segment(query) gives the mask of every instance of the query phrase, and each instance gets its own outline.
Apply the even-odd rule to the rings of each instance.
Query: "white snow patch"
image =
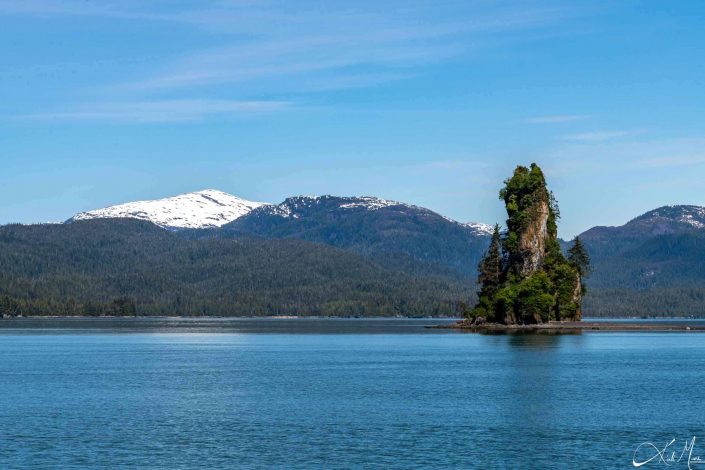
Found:
[[[666,208],[673,209],[677,209],[681,212],[676,216],[657,210],[652,211],[651,218],[669,218],[678,222],[686,224],[698,229],[705,229],[705,207],[693,206],[670,205]]]
[[[359,197],[353,202],[342,204],[339,207],[343,209],[364,208],[371,211],[378,210],[387,207],[397,205],[402,205],[401,203],[394,201],[387,200],[374,197],[365,196]]]
[[[249,201],[218,190],[204,190],[156,200],[137,201],[80,213],[75,215],[72,220],[84,220],[100,218],[131,218],[149,221],[164,228],[210,228],[219,227],[235,220],[247,214],[256,208],[267,203]]]
[[[681,217],[679,220],[680,222],[688,224],[696,228],[704,228],[705,224],[702,222],[693,219],[692,215],[688,215]]]
[[[494,226],[488,224],[482,223],[477,223],[471,222],[463,224],[463,225],[474,230],[479,233],[487,234],[491,235],[494,231]]]
[[[680,216],[678,220],[683,223],[685,223],[699,229],[705,228],[705,223],[703,222],[705,219],[705,208],[701,207],[692,207],[690,213],[685,213]]]
[[[291,217],[292,213],[291,208],[283,204],[278,205],[273,205],[268,207],[267,211],[273,215],[279,216],[283,218]]]

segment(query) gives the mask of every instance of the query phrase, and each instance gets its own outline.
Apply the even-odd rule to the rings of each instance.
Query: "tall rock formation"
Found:
[[[557,221],[559,214],[556,201],[548,190],[543,173],[535,163],[530,168],[519,166],[500,192],[500,198],[504,200],[508,216],[506,233],[502,239],[502,272],[499,285],[487,290],[484,285],[486,277],[480,272],[479,283],[483,285],[478,303],[471,313],[471,317],[482,317],[491,321],[508,324],[526,324],[546,322],[552,320],[579,320],[581,315],[582,287],[580,276],[581,267],[564,258],[557,236]],[[481,263],[480,270],[487,263]]]

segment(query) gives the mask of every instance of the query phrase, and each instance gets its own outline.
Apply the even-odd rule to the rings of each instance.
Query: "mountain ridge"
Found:
[[[674,233],[685,230],[700,230],[705,229],[705,207],[696,205],[687,205],[666,205],[655,208],[633,218],[621,225],[615,226],[594,226],[580,234],[581,237],[592,237],[596,238],[603,234],[608,234],[619,232],[624,235],[628,234],[637,235],[647,232],[655,235],[659,234]]]
[[[373,196],[340,196],[326,195],[314,196],[302,195],[289,197],[279,204],[252,201],[215,189],[207,189],[159,199],[134,201],[77,213],[65,222],[103,218],[132,218],[149,221],[163,228],[176,229],[206,229],[220,227],[248,214],[258,208],[275,215],[297,218],[299,210],[328,200],[340,200],[339,209],[364,209],[372,211],[393,206],[397,206],[433,212],[423,207]],[[469,227],[480,233],[491,233],[492,225],[476,222],[463,223],[438,214],[453,223]],[[206,214],[200,217],[194,212],[198,209],[206,209]],[[219,214],[213,207],[223,208]],[[203,200],[211,203],[206,205]]]
[[[271,239],[293,238],[326,244],[376,258],[387,265],[396,267],[407,260],[425,263],[438,274],[449,269],[462,278],[471,279],[476,274],[476,267],[489,239],[489,227],[483,224],[462,224],[423,207],[371,197],[346,197],[325,195],[316,197],[302,196],[287,198],[282,204],[261,207],[211,233],[215,236],[237,237],[244,236],[253,236]]]
[[[327,196],[295,196],[277,204],[258,203],[257,207],[249,207],[230,222],[218,218],[204,228],[181,228],[165,227],[148,220],[140,222],[170,236],[168,243],[178,246],[177,238],[191,240],[195,247],[210,246],[209,238],[229,257],[226,247],[244,243],[261,253],[278,256],[283,274],[289,269],[303,273],[312,268],[300,265],[296,257],[286,255],[288,249],[302,250],[306,247],[319,254],[328,253],[336,258],[329,263],[332,277],[349,259],[370,272],[381,269],[430,282],[438,282],[435,292],[460,284],[474,291],[478,264],[488,246],[490,237],[484,224],[463,224],[425,208],[369,196],[343,197]],[[584,303],[585,316],[644,315],[705,315],[705,228],[705,208],[694,205],[672,205],[658,207],[615,227],[595,226],[580,235],[593,261],[592,274],[586,281],[587,293]],[[113,218],[114,213],[101,212],[86,220],[75,216],[65,224],[3,225],[7,257],[19,249],[28,256],[40,248],[30,239],[20,245],[12,244],[12,235],[16,230],[29,232],[40,226],[45,240],[37,243],[51,243],[64,232],[61,228],[79,223],[84,224],[76,236],[96,225],[123,230],[138,226],[121,224],[126,218],[138,219],[142,214],[128,213],[126,217]],[[25,274],[28,292],[34,292],[32,286],[51,276],[47,269],[58,269],[50,252],[44,260],[35,257],[36,266]],[[107,238],[101,249],[96,245],[91,253],[65,254],[70,256],[99,258],[114,251]],[[119,284],[126,266],[116,259],[110,263],[124,268],[103,274]],[[239,265],[236,259],[232,264],[256,277],[256,264]],[[383,301],[403,302],[406,294],[397,288],[396,298]],[[57,279],[56,292],[72,292]],[[182,268],[171,265],[172,276],[182,276]],[[160,238],[149,234],[150,243],[158,247]],[[21,263],[23,258],[7,258],[8,263]],[[194,261],[198,259],[201,248],[193,248]],[[204,198],[208,205],[221,209],[220,205]],[[11,285],[16,281],[6,274],[4,280]],[[225,288],[216,284],[209,285],[208,290]],[[291,295],[298,296],[297,287],[291,286]],[[260,305],[263,299],[257,298],[250,305]],[[149,276],[161,281],[161,276],[150,272]],[[168,255],[164,254],[160,263],[168,263]],[[325,251],[321,245],[326,245],[337,250]],[[143,243],[141,236],[129,243]],[[293,239],[304,244],[286,244]],[[345,252],[354,254],[355,258],[346,258]],[[157,284],[152,289],[168,289]],[[241,258],[253,259],[243,252]],[[0,285],[0,297],[5,293]],[[151,269],[159,271],[156,263]],[[381,282],[375,289],[383,289]]]
[[[300,211],[326,201],[339,201],[338,209],[363,209],[374,211],[395,206],[434,213],[452,223],[470,228],[479,234],[490,235],[494,225],[480,222],[461,222],[423,207],[398,201],[371,196],[300,195],[289,197],[280,203],[258,202],[245,199],[217,189],[206,189],[158,199],[132,201],[78,213],[64,222],[102,218],[133,218],[149,221],[163,228],[176,229],[205,229],[221,227],[249,214],[258,209],[273,215],[296,218],[301,216]],[[589,236],[594,232],[610,232],[616,230],[640,231],[646,228],[653,233],[672,233],[680,229],[705,229],[705,206],[681,204],[660,206],[637,216],[618,226],[595,226],[581,233],[580,236]],[[205,208],[205,213],[199,217],[194,211]],[[222,215],[213,210],[213,206],[222,208]],[[150,213],[162,208],[164,213]],[[179,209],[186,212],[178,213]]]

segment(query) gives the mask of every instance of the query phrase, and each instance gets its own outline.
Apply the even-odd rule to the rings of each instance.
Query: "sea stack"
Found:
[[[535,163],[528,168],[521,165],[517,167],[500,192],[500,198],[504,201],[507,211],[506,232],[501,235],[497,225],[489,250],[480,265],[478,282],[481,286],[478,303],[467,315],[472,321],[508,324],[537,324],[555,320],[576,321],[581,320],[581,304],[583,292],[582,277],[588,270],[589,259],[578,239],[574,244],[567,259],[563,254],[557,235],[557,221],[560,216],[556,200],[546,186],[544,174]]]

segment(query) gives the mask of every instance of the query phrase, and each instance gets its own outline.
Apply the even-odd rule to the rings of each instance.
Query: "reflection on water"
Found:
[[[78,333],[85,332],[108,333],[133,332],[196,333],[257,333],[330,334],[447,334],[455,331],[446,329],[430,329],[425,327],[436,325],[451,323],[456,319],[446,319],[424,318],[419,319],[391,318],[249,318],[181,317],[92,318],[79,317],[26,317],[0,320],[0,333],[24,331],[33,334],[43,331],[54,333]]]
[[[554,348],[558,347],[565,336],[579,336],[583,333],[580,330],[571,332],[553,330],[555,331],[544,331],[520,332],[508,335],[508,344],[515,348],[526,348],[537,349]]]
[[[536,430],[549,428],[555,420],[554,408],[551,401],[555,399],[556,385],[554,378],[556,374],[557,356],[551,353],[558,348],[565,339],[562,335],[554,334],[512,334],[507,336],[508,353],[507,382],[515,384],[512,393],[515,399],[507,402],[507,406],[503,408],[503,421],[516,429]]]
[[[101,331],[89,320],[90,329],[58,328],[60,321],[40,330],[4,328],[0,334],[0,468],[230,468],[234,467],[319,468],[628,468],[636,445],[647,440],[665,442],[681,434],[705,438],[705,387],[705,336],[699,333],[615,332],[575,335],[481,335],[423,328],[430,320],[300,320],[176,321],[161,319],[134,335],[124,322]],[[280,325],[305,333],[286,333]],[[329,334],[333,328],[350,334]]]
[[[522,336],[520,337],[529,336],[547,336],[570,335],[581,335],[584,331],[578,329],[574,330],[560,329],[517,329],[515,330],[482,330],[478,331],[464,330],[465,332],[486,335],[493,335]]]

